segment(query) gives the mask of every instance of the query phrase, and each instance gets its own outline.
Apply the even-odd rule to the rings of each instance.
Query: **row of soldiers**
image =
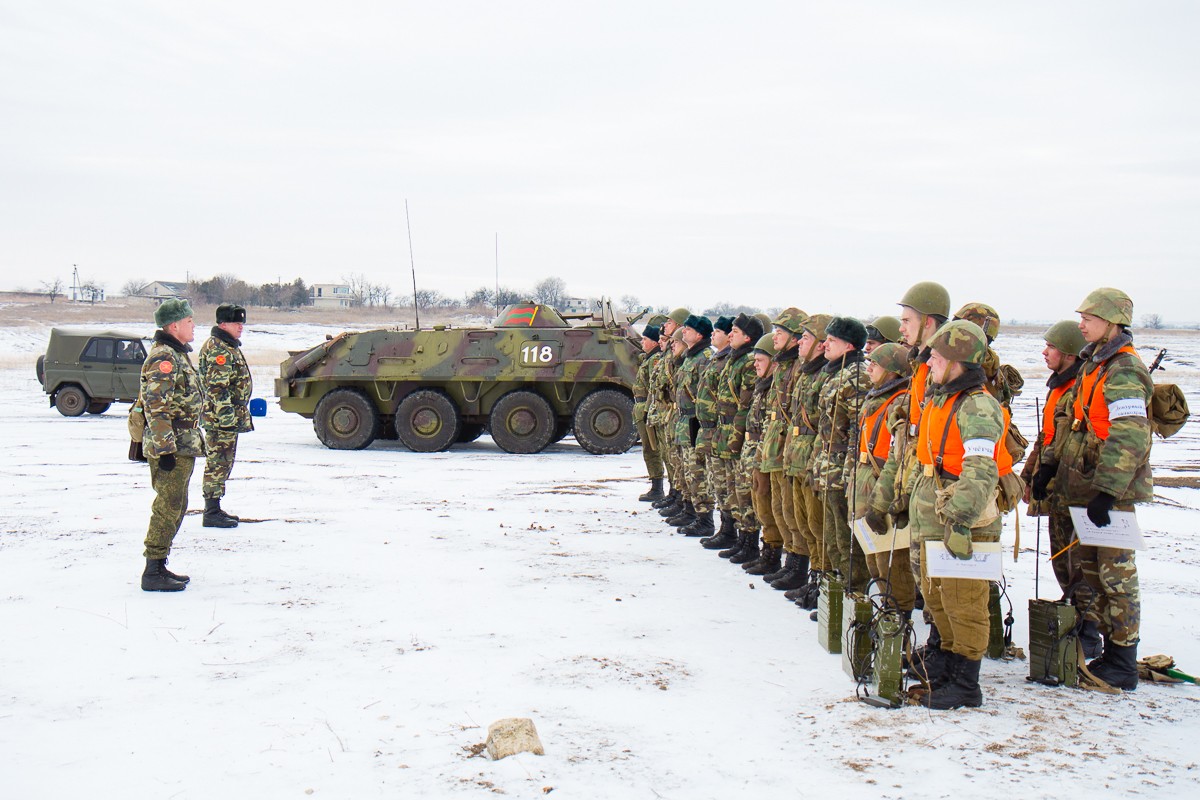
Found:
[[[999,541],[1003,515],[1026,501],[1031,513],[1049,516],[1054,560],[1059,585],[1085,618],[1083,635],[1093,675],[1120,689],[1136,689],[1140,602],[1133,550],[1068,545],[1076,538],[1069,507],[1082,505],[1094,526],[1108,526],[1112,512],[1150,499],[1148,404],[1154,387],[1130,337],[1133,303],[1125,292],[1107,287],[1091,292],[1077,310],[1081,320],[1059,322],[1046,331],[1044,357],[1052,373],[1043,421],[1022,474],[1015,471],[1029,445],[1012,422],[1011,405],[1024,379],[990,347],[1000,329],[1000,315],[986,303],[970,302],[952,315],[949,292],[937,283],[922,281],[901,296],[899,315],[871,321],[787,308],[772,319],[762,314],[710,319],[681,308],[651,319],[642,332],[643,359],[634,391],[636,418],[651,486],[639,499],[653,503],[670,525],[765,581],[815,617],[821,585],[841,585],[849,595],[862,596],[869,586],[881,587],[882,603],[905,618],[923,607],[930,639],[907,655],[908,673],[929,687],[921,702],[936,710],[983,704],[978,671],[989,640],[988,581],[931,577],[921,558],[931,543],[958,559],[972,559],[974,544]],[[865,555],[852,526],[894,542],[906,531],[910,544]]]

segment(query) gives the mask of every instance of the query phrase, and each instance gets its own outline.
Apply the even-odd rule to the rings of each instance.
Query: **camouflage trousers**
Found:
[[[876,580],[888,597],[888,606],[906,613],[914,609],[915,601],[916,585],[911,567],[909,547],[903,547],[896,550],[866,555],[867,568],[872,579]]]
[[[810,556],[810,565],[813,570],[826,571],[835,567],[827,560],[824,543],[824,519],[826,511],[821,498],[802,476],[793,479],[792,492],[796,526]]]
[[[151,484],[155,494],[151,509],[151,516],[144,544],[144,557],[148,559],[164,559],[169,556],[174,538],[181,525],[187,510],[189,485],[195,464],[195,457],[176,455],[176,467],[169,472],[159,469],[159,459],[152,456],[148,458],[151,476]]]
[[[767,473],[770,480],[771,508],[775,523],[781,536],[783,549],[788,553],[799,555],[810,555],[806,543],[796,530],[793,511],[792,494],[793,479],[783,471]]]
[[[820,493],[823,512],[822,536],[827,568],[836,570],[842,577],[847,592],[863,593],[870,576],[868,572],[864,553],[849,527],[849,504],[845,487],[834,487]]]
[[[778,547],[783,547],[783,539],[779,528],[775,521],[772,505],[772,491],[770,477],[770,473],[763,473],[757,470],[753,470],[752,483],[752,500],[755,514],[761,524],[763,544]]]
[[[646,424],[644,414],[637,418],[636,426],[639,438],[641,442],[643,460],[647,469],[648,477],[652,479],[658,479],[663,477],[664,471],[663,457],[659,449],[659,440],[653,426]]]
[[[702,451],[698,452],[695,448],[689,445],[683,445],[681,454],[684,476],[687,486],[687,497],[692,503],[695,511],[702,513],[712,511],[714,502],[712,494],[708,488],[707,458]]]
[[[742,459],[736,454],[731,454],[732,458],[726,460],[732,496],[732,512],[739,529],[746,532],[757,531],[761,525],[753,500],[753,491],[752,487],[754,467],[750,458]]]
[[[714,500],[716,508],[723,512],[733,512],[732,478],[729,467],[730,461],[716,455],[709,449],[705,458],[709,491]]]
[[[1084,579],[1081,561],[1081,549],[1078,545],[1066,549],[1075,538],[1073,525],[1068,506],[1063,502],[1050,502],[1048,515],[1050,551],[1051,556],[1058,554],[1051,562],[1055,577],[1065,596],[1067,588]],[[1086,604],[1086,598],[1082,598],[1080,605]]]
[[[681,463],[678,446],[674,444],[672,439],[667,438],[667,426],[660,425],[656,426],[656,439],[659,444],[659,451],[663,459],[665,471],[669,479],[672,488],[686,493],[685,481],[682,475]]]
[[[220,498],[225,495],[225,484],[232,470],[235,461],[238,436],[237,431],[227,431],[216,429],[210,429],[205,431],[206,452],[207,456],[203,475],[202,494],[205,499]]]
[[[1081,608],[1087,607],[1085,618],[1095,621],[1108,642],[1122,646],[1136,645],[1140,638],[1140,591],[1134,551],[1121,549],[1076,545],[1075,549],[1080,550],[1080,566],[1084,580],[1094,593],[1089,606],[1083,592],[1076,592],[1076,604]]]

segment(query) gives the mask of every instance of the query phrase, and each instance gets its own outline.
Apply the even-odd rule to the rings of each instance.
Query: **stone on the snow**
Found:
[[[528,718],[507,718],[496,721],[489,726],[486,748],[491,759],[496,760],[521,752],[527,752],[537,755],[544,755],[544,749],[532,720]]]

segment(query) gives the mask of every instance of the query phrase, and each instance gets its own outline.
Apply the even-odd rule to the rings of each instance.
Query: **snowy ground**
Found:
[[[776,592],[669,530],[634,497],[645,488],[640,453],[594,458],[567,440],[534,457],[504,455],[486,438],[444,454],[418,455],[384,441],[363,452],[335,452],[320,446],[308,421],[273,408],[245,438],[225,507],[249,519],[235,530],[202,529],[198,514],[186,519],[170,566],[193,577],[190,589],[175,595],[140,592],[141,548],[151,497],[146,468],[126,461],[125,405],[99,417],[64,419],[46,405],[31,368],[46,331],[0,328],[6,362],[0,372],[0,487],[0,784],[5,798],[63,797],[84,790],[98,797],[430,797],[484,795],[643,798],[749,797],[817,790],[834,797],[1052,797],[1113,792],[1193,796],[1200,775],[1193,743],[1200,731],[1200,692],[1194,687],[1149,686],[1119,698],[1028,684],[1026,662],[984,662],[985,708],[969,711],[879,710],[854,701],[854,685],[816,642],[815,624]],[[1192,673],[1200,672],[1200,493],[1183,486],[1157,489],[1160,501],[1139,510],[1150,548],[1139,556],[1144,602],[1143,653],[1168,652]],[[490,722],[506,716],[532,716],[548,752],[491,762],[475,754]],[[1020,561],[1006,564],[1020,645],[1027,643],[1025,606],[1034,589],[1034,521],[1024,518]],[[1187,478],[1200,471],[1200,436],[1191,425],[1176,439],[1155,444],[1156,475]],[[1042,395],[1037,335],[1000,339],[1002,353],[1031,376],[1017,421],[1032,428],[1033,397]],[[317,343],[325,331],[280,325],[248,329],[251,356]],[[1166,376],[1183,384],[1198,410],[1200,335],[1169,334],[1164,342],[1180,360]],[[258,394],[269,397],[277,366],[255,359]],[[1041,595],[1057,595],[1042,546]]]

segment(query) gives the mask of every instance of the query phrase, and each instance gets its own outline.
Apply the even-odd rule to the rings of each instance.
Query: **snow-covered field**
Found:
[[[188,515],[170,564],[193,578],[185,593],[148,595],[137,586],[151,494],[145,467],[125,461],[127,437],[121,404],[102,416],[65,419],[48,406],[32,372],[47,329],[0,329],[0,442],[0,793],[5,798],[154,796],[175,798],[533,796],[644,798],[787,796],[814,792],[831,797],[1092,797],[1123,794],[1195,796],[1199,780],[1200,690],[1148,685],[1121,697],[1028,684],[1026,662],[984,662],[985,708],[965,711],[880,710],[855,701],[854,685],[816,642],[815,622],[768,587],[668,528],[635,497],[645,488],[640,454],[590,457],[568,439],[536,456],[503,455],[488,438],[436,455],[413,454],[391,441],[362,452],[332,452],[319,444],[308,421],[272,408],[243,439],[225,507],[247,519],[233,531],[201,528],[199,514]],[[1190,673],[1200,672],[1200,493],[1183,486],[1157,489],[1158,501],[1138,511],[1149,545],[1140,558],[1144,613],[1142,653],[1168,652]],[[248,328],[245,339],[260,396],[270,397],[282,352],[320,341],[327,329],[279,325]],[[547,752],[491,762],[476,753],[490,722],[509,715],[534,718]],[[1200,334],[1138,334],[1139,344],[1171,347],[1170,378],[1183,384],[1200,411]],[[999,351],[1030,377],[1016,420],[1031,433],[1034,398],[1043,395],[1038,335],[1002,336]],[[1023,517],[1021,560],[1006,565],[1019,645],[1027,644],[1025,601],[1034,594],[1035,524]],[[1200,472],[1200,437],[1194,424],[1155,448],[1156,475],[1187,478]],[[1042,544],[1041,596],[1058,596]],[[200,506],[198,477],[193,481],[192,508]]]

